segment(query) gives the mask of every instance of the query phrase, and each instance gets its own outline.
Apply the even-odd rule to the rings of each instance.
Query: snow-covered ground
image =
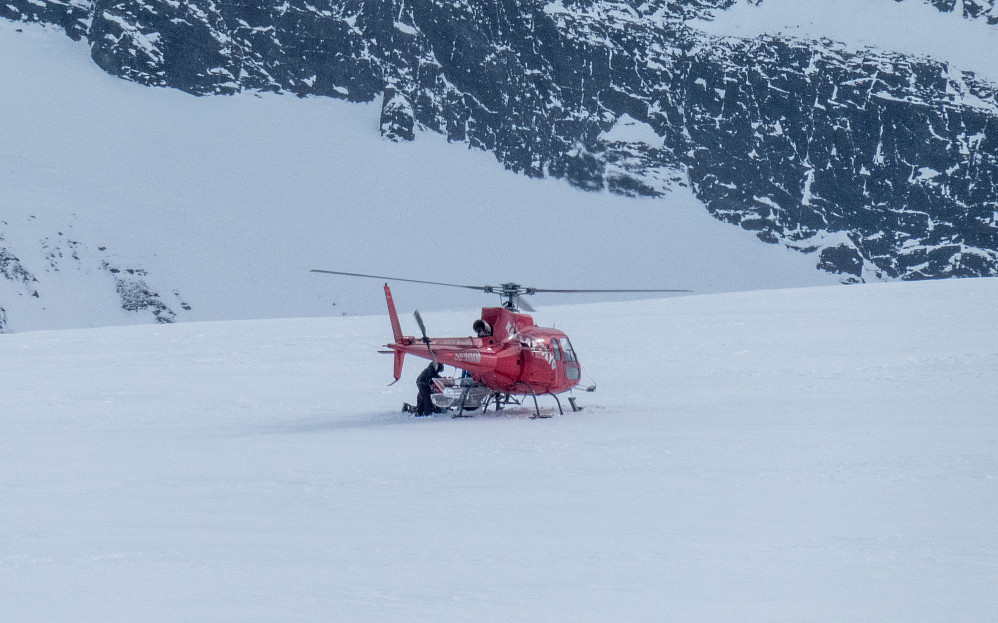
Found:
[[[998,600],[998,279],[980,279],[754,292],[543,308],[535,319],[567,331],[600,389],[578,397],[585,410],[538,421],[517,410],[467,419],[405,417],[395,410],[412,397],[421,360],[409,360],[401,383],[389,388],[391,359],[374,351],[391,336],[387,316],[200,323],[0,334],[0,620],[9,621],[739,621],[995,621]],[[425,313],[432,334],[468,335],[474,312]],[[406,333],[414,333],[410,299],[396,295]],[[371,282],[368,296],[380,301],[380,284]]]
[[[789,36],[804,39],[831,39],[856,49],[869,48],[931,58],[948,63],[952,71],[971,71],[992,82],[998,82],[998,27],[988,25],[984,19],[974,20],[962,18],[962,9],[952,12],[942,12],[923,0],[834,0],[764,0],[760,3],[738,2],[727,10],[717,12],[714,21],[695,23],[699,29],[714,35],[753,38],[764,34]]]
[[[109,76],[92,64],[86,44],[73,42],[57,29],[0,20],[0,222],[1,243],[37,278],[38,299],[13,282],[0,278],[0,306],[7,309],[11,331],[151,322],[152,314],[121,311],[110,273],[98,269],[102,261],[149,272],[145,280],[171,304],[179,320],[217,320],[376,313],[383,307],[366,296],[367,282],[309,274],[309,269],[320,268],[472,284],[499,284],[510,280],[541,288],[689,288],[699,292],[835,284],[836,277],[816,270],[816,258],[759,242],[753,233],[714,220],[684,187],[660,200],[641,200],[577,191],[561,180],[534,180],[503,170],[492,155],[423,132],[410,144],[393,144],[379,138],[380,103],[355,104],[327,99],[272,95],[198,98],[173,90],[147,88]],[[468,308],[482,303],[473,293],[400,286],[398,290],[423,308]],[[540,304],[579,302],[538,296]],[[171,291],[193,309],[182,312]]]

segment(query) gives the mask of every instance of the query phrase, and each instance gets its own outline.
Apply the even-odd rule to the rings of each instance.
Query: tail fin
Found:
[[[392,385],[400,379],[405,354],[404,351],[396,350],[394,354],[394,367],[393,371],[394,377],[394,381],[388,385]]]
[[[387,282],[384,287],[389,315],[393,333],[394,344],[400,344],[403,340],[403,336],[390,289]],[[393,384],[400,379],[405,354],[403,350],[395,349],[394,356],[394,370],[393,368],[394,379]]]
[[[395,343],[401,343],[403,338],[402,332],[390,289],[387,282],[384,287],[385,291],[387,305],[393,332],[393,338]]]

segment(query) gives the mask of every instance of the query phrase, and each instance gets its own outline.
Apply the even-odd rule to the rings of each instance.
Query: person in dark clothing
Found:
[[[440,373],[443,369],[443,364],[431,362],[429,366],[421,372],[417,379],[418,396],[417,400],[416,413],[417,416],[427,416],[435,412],[435,408],[432,402],[431,395],[431,390],[433,379],[441,377]]]

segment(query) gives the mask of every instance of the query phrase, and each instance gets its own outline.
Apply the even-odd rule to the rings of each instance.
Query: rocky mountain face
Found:
[[[993,0],[924,0],[936,7],[941,11],[948,12],[959,11],[965,18],[977,18],[984,19],[991,25],[998,24],[998,4]]]
[[[843,281],[998,275],[998,89],[970,73],[953,71],[943,62],[870,50],[858,53],[833,42],[767,37],[756,39],[710,38],[689,24],[731,6],[736,0],[322,0],[286,0],[271,4],[232,0],[4,0],[0,17],[58,24],[73,38],[88,40],[94,61],[107,72],[144,84],[174,87],[195,94],[228,94],[246,89],[382,102],[381,132],[393,141],[413,140],[419,127],[494,153],[507,168],[530,176],[563,178],[579,188],[639,196],[666,196],[673,186],[688,183],[714,216],[755,233],[762,240],[813,254],[818,267],[841,275]],[[942,11],[963,11],[964,17],[998,23],[996,0],[928,0]]]

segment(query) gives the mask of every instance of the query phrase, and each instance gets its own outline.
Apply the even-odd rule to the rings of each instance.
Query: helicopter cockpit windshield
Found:
[[[564,353],[565,358],[566,362],[577,362],[577,358],[575,354],[571,344],[567,337],[560,338],[561,349]]]

